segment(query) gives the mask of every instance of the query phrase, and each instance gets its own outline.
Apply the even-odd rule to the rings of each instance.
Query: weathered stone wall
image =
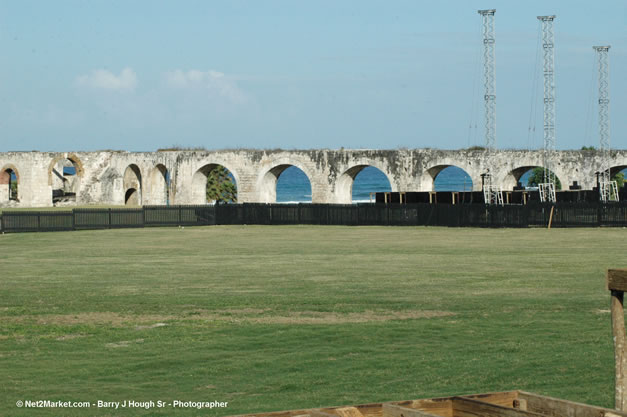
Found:
[[[413,149],[408,150],[248,150],[147,152],[114,152],[110,151],[63,153],[37,152],[18,152],[0,153],[0,173],[10,169],[18,175],[18,201],[8,201],[8,184],[0,183],[0,206],[33,207],[51,206],[53,193],[76,194],[64,203],[82,205],[95,204],[122,205],[126,202],[141,204],[166,204],[166,175],[170,178],[170,203],[175,204],[201,204],[205,202],[206,176],[213,166],[221,165],[230,170],[237,181],[239,202],[274,202],[276,197],[276,182],[280,174],[289,166],[296,166],[304,172],[311,182],[313,203],[350,203],[353,179],[365,166],[373,166],[381,170],[389,180],[393,191],[428,191],[433,189],[434,179],[441,170],[452,165],[463,168],[472,179],[474,190],[481,190],[481,174],[491,167],[494,181],[505,189],[511,189],[519,178],[528,168],[542,165],[542,153],[538,151],[501,151],[489,156],[482,151],[458,150]],[[600,154],[593,151],[559,151],[553,164],[555,172],[565,188],[576,180],[585,190],[595,186],[595,173],[600,167]],[[627,151],[613,151],[611,165],[616,172],[627,167]]]

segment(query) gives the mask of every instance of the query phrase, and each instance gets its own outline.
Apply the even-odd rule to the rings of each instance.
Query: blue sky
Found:
[[[0,150],[49,150],[54,151],[116,149],[141,151],[176,145],[214,149],[247,147],[262,148],[462,148],[483,143],[483,115],[480,19],[476,9],[496,8],[497,143],[500,148],[538,148],[542,145],[541,60],[536,64],[539,24],[535,16],[555,14],[557,113],[556,124],[557,148],[572,149],[598,144],[595,55],[592,46],[610,44],[612,147],[627,150],[627,1],[552,1],[502,2],[467,1],[271,1],[52,1],[0,1]],[[532,89],[534,74],[538,74],[537,90]]]

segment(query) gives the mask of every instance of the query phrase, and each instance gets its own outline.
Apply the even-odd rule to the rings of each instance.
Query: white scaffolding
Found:
[[[618,189],[615,181],[611,181],[610,136],[609,95],[609,50],[610,46],[594,46],[598,60],[598,80],[599,96],[598,100],[599,108],[599,135],[601,159],[601,165],[599,171],[599,197],[602,202],[618,201]]]
[[[556,197],[555,190],[556,186],[556,182],[553,164],[555,157],[556,144],[555,127],[555,91],[554,68],[554,25],[555,15],[538,17],[542,24],[543,56],[544,89],[544,135],[543,158],[543,183],[539,184],[540,198],[542,202],[556,202]]]
[[[486,159],[489,161],[493,160],[492,155],[496,149],[496,102],[495,79],[495,48],[494,21],[495,9],[477,11],[482,16],[483,32],[484,56],[484,86],[485,90],[484,94],[485,108],[485,147]],[[487,172],[483,174],[484,179],[483,186],[484,198],[486,204],[503,204],[502,191],[492,181],[492,167],[488,166]]]

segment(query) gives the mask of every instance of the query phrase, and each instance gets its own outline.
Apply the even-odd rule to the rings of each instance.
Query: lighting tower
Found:
[[[610,46],[594,46],[598,59],[598,70],[599,96],[598,100],[599,106],[599,132],[601,159],[599,186],[600,200],[604,202],[611,201],[618,201],[618,195],[616,181],[610,181],[610,137],[609,114],[609,50]]]
[[[494,19],[495,9],[477,10],[482,17],[483,29],[484,59],[484,83],[485,91],[484,95],[485,105],[485,142],[486,154],[488,161],[492,160],[492,156],[496,148],[496,117],[495,113],[496,109],[495,78],[495,54]],[[484,197],[486,204],[503,204],[502,192],[496,186],[492,184],[491,171],[489,166],[487,172],[483,174],[484,180]]]
[[[543,183],[539,185],[540,197],[541,201],[556,202],[555,186],[556,182],[553,166],[553,162],[555,158],[555,93],[554,70],[554,38],[553,23],[556,16],[537,16],[542,23],[543,56],[544,90],[544,136],[543,159]]]

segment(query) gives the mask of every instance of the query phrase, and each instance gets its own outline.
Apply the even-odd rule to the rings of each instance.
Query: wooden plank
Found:
[[[611,290],[611,317],[613,337],[615,357],[615,408],[622,411],[627,411],[627,386],[625,342],[626,336],[625,337],[624,307],[623,305],[624,291]]]
[[[269,412],[251,413],[232,416],[230,417],[287,417],[310,416],[312,412],[321,412],[336,416],[335,410],[339,409],[354,408],[360,412],[365,417],[382,417],[382,403],[369,403],[367,404],[362,404],[349,407],[345,406],[331,407],[325,407],[313,409],[302,409],[279,411]]]
[[[422,410],[413,408],[406,407],[390,403],[384,403],[382,409],[383,407],[383,417],[438,417],[438,415],[431,414]]]
[[[551,227],[553,217],[555,206],[551,206],[550,216],[549,218],[548,227],[546,228],[550,229]]]
[[[627,291],[627,269],[607,269],[607,286],[608,290]]]
[[[337,417],[337,415],[320,409],[312,409],[314,410],[309,410],[311,411],[307,414],[311,417]]]
[[[560,399],[548,397],[522,391],[519,393],[520,399],[526,400],[528,411],[552,417],[627,417],[625,413],[618,411]]]
[[[321,408],[320,410],[336,416],[347,417],[382,417],[382,403],[369,403],[371,404],[366,404],[351,406],[329,407]]]
[[[453,397],[453,415],[456,417],[544,417],[540,414],[513,408],[501,406],[463,397]]]
[[[364,417],[362,413],[355,407],[339,407],[334,410],[335,414],[341,417]]]
[[[505,407],[510,407],[517,408],[519,407],[514,407],[514,401],[519,400],[519,391],[508,391],[506,392],[500,392],[480,394],[468,395],[459,396],[461,397],[476,400]]]

